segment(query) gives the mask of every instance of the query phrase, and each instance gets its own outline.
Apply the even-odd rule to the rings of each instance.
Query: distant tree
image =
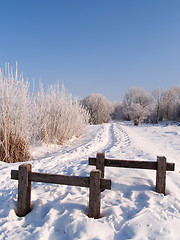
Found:
[[[134,87],[133,85],[126,93],[123,101],[124,105],[124,111],[129,118],[134,121],[134,125],[138,126],[143,120],[147,118],[150,113],[150,109],[151,97],[143,88],[139,87]]]
[[[121,103],[115,104],[114,103],[113,109],[113,113],[112,111],[111,118],[114,120],[123,120],[121,121],[126,120],[130,120],[124,110],[125,108],[124,109],[124,104],[122,101]]]
[[[180,104],[179,104],[176,109],[175,116],[177,121],[180,121]]]
[[[93,94],[91,95],[90,95],[81,100],[81,104],[86,108],[90,115],[90,121],[89,119],[90,124],[97,124],[106,123],[111,119],[110,115],[111,115],[113,109],[112,105],[108,100],[107,98],[100,94]]]
[[[169,90],[165,92],[163,99],[163,113],[164,119],[169,120],[171,120],[172,119],[174,107],[174,103],[173,103],[175,99],[174,92],[171,90]]]
[[[163,118],[166,120],[176,120],[176,112],[178,107],[180,103],[180,86],[178,87],[174,87],[166,91],[163,96]]]
[[[151,118],[152,122],[157,123],[160,121],[162,121],[163,117],[163,105],[165,93],[165,90],[160,88],[155,89],[152,93],[153,103],[153,107],[150,118]]]

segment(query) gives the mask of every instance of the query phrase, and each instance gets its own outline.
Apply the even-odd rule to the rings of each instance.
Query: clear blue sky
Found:
[[[48,0],[5,0],[0,2],[0,67],[4,68],[5,62],[9,62],[11,66],[15,67],[15,62],[18,61],[19,71],[23,71],[25,79],[28,76],[32,88],[32,79],[35,78],[35,88],[38,88],[40,78],[46,90],[48,85],[55,84],[58,80],[60,83],[64,82],[65,88],[75,96],[81,98],[93,93],[100,93],[112,101],[119,101],[123,98],[124,94],[132,85],[144,87],[149,92],[158,87],[167,89],[171,87],[180,85],[180,0]]]

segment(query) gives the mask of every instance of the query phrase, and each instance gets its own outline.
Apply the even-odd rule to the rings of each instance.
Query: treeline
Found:
[[[122,102],[114,106],[114,110],[112,114],[112,119],[121,120],[133,120],[135,125],[139,125],[143,121],[154,123],[157,123],[161,121],[180,121],[180,86],[178,86],[170,89],[166,90],[159,88],[156,89],[150,94],[141,87],[131,87],[125,94],[124,98]]]
[[[81,100],[82,105],[87,109],[90,115],[90,124],[98,124],[108,122],[110,119],[123,121],[126,120],[133,120],[134,125],[138,126],[142,121],[153,123],[157,123],[161,121],[180,121],[180,86],[172,88],[168,90],[157,88],[150,94],[142,88],[133,86],[125,94],[122,102],[114,104],[110,102],[103,96],[99,94],[93,94]]]
[[[64,85],[60,87],[58,83],[49,87],[46,92],[41,86],[36,96],[30,94],[28,81],[24,80],[22,75],[18,75],[17,68],[14,75],[12,68],[11,70],[8,64],[5,70],[0,69],[0,160],[6,162],[12,162],[25,161],[30,158],[29,146],[42,143],[49,144],[62,144],[73,136],[78,137],[83,133],[84,129],[87,124],[97,124],[106,123],[110,120],[134,120],[134,125],[138,125],[143,121],[155,123],[165,120],[169,120],[180,121],[180,87],[175,87],[168,90],[158,89],[154,90],[151,95],[142,88],[138,87],[132,87],[126,92],[122,102],[115,104],[110,102],[107,98],[100,94],[92,94],[80,100],[75,99],[65,90]]]

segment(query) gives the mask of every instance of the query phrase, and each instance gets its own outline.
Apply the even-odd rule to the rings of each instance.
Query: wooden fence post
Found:
[[[92,170],[90,173],[90,178],[89,195],[89,213],[88,215],[89,217],[97,219],[100,218],[100,209],[101,191],[100,187],[101,171],[99,170]]]
[[[166,158],[164,157],[159,157],[158,155],[157,160],[157,165],[156,180],[156,192],[165,194],[166,182]]]
[[[101,170],[101,178],[104,178],[104,168],[105,154],[104,152],[100,153],[97,153],[96,158],[96,169]]]
[[[20,217],[24,216],[30,211],[31,207],[31,182],[29,179],[29,173],[30,173],[32,168],[31,164],[23,164],[19,166],[18,177],[18,204],[17,215]]]

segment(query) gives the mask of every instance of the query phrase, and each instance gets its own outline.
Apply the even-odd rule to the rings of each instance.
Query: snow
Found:
[[[96,219],[88,218],[89,188],[74,187],[61,185],[46,184],[33,182],[31,199],[32,207],[32,211],[24,217],[17,217],[15,213],[17,205],[17,190],[18,184],[17,180],[10,180],[10,174],[11,170],[17,170],[21,163],[9,164],[0,162],[0,175],[1,179],[0,190],[0,239],[27,239],[32,240],[41,239],[66,240],[75,239],[88,240],[92,239],[96,240],[100,239],[105,240],[134,239],[139,240],[144,239],[172,240],[180,239],[180,163],[179,159],[180,153],[180,126],[174,125],[158,124],[160,125],[143,124],[135,128],[130,122],[110,122],[110,123],[93,126],[88,126],[84,134],[79,138],[69,141],[66,145],[60,146],[50,145],[48,146],[44,145],[31,149],[33,159],[28,162],[32,164],[32,170],[40,172],[81,176],[89,176],[90,171],[96,167],[88,165],[88,157],[95,157],[97,152],[105,152],[106,157],[120,159],[156,161],[157,156],[166,156],[168,162],[175,162],[175,172],[167,172],[166,195],[156,193],[155,188],[156,172],[152,170],[113,168],[106,167],[105,172],[105,178],[112,179],[112,190],[106,190],[101,193],[101,219]]]

